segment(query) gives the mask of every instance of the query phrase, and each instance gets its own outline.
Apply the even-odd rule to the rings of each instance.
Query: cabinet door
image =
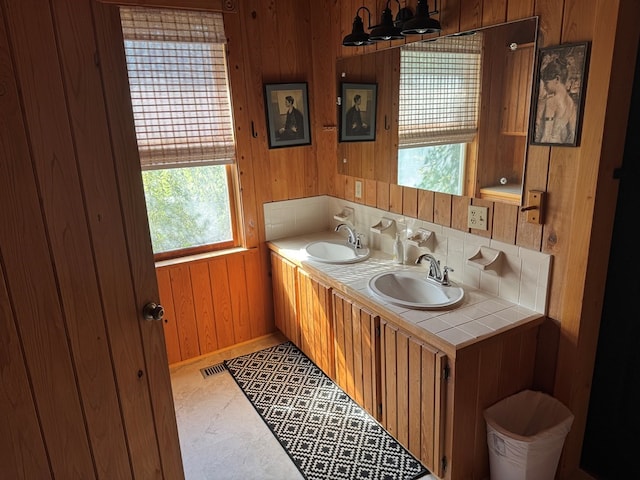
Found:
[[[335,382],[361,406],[376,419],[380,419],[379,406],[379,385],[378,381],[379,349],[376,337],[379,326],[379,317],[369,312],[341,295],[333,292],[334,313],[335,357]]]
[[[297,305],[296,301],[297,293],[296,270],[297,266],[272,251],[271,260],[275,323],[276,327],[290,340],[296,345],[300,347],[300,334],[297,316]]]
[[[311,277],[303,270],[297,268],[298,294],[298,301],[297,305],[300,330],[300,349],[321,369],[331,378],[335,380],[334,343],[333,329],[331,324],[332,314],[332,307],[331,288]]]
[[[443,455],[445,391],[444,378],[444,370],[446,366],[446,356],[381,319],[381,380],[382,424],[392,435],[421,460],[426,467],[437,476],[443,477],[442,459]]]

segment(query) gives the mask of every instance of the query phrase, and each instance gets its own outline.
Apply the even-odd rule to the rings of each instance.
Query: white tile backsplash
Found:
[[[362,237],[364,243],[370,248],[391,254],[395,236],[371,232],[371,227],[379,222],[382,217],[394,219],[403,239],[420,227],[434,232],[434,240],[430,248],[407,247],[407,263],[412,264],[421,253],[432,253],[442,264],[452,268],[450,279],[486,292],[539,313],[546,313],[552,256],[542,253],[442,226],[329,196],[319,196],[264,204],[265,233],[267,240],[271,240],[332,230],[340,223],[333,217],[347,207],[354,208],[353,222],[349,222]],[[479,246],[486,246],[503,252],[502,264],[498,272],[483,270],[467,264],[466,260],[478,251]],[[472,331],[456,331],[456,341],[466,338]],[[495,317],[495,324],[485,326],[494,329],[502,323],[500,317]]]

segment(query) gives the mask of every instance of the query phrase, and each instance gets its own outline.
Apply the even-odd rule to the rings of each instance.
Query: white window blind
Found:
[[[137,140],[143,170],[231,163],[235,161],[235,144],[227,70],[223,19],[220,13],[121,7],[120,11]]]
[[[401,48],[399,106],[399,144],[400,148],[458,143],[466,143],[472,141],[477,131],[477,122],[479,105],[482,34],[478,33],[472,36],[465,36],[440,38],[436,41],[412,43]]]

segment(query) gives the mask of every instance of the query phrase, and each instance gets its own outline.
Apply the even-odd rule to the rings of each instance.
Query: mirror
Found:
[[[338,172],[345,175],[420,188],[521,205],[528,137],[531,94],[538,25],[538,17],[525,19],[447,36],[433,38],[400,46],[340,59],[337,63],[338,89],[345,82],[377,84],[376,131],[373,141],[340,142],[338,146]],[[462,90],[460,77],[476,71],[475,87],[466,87],[476,98],[474,126],[459,127],[466,135],[435,136],[429,132],[414,141],[407,141],[407,124],[432,125],[429,109],[447,113],[445,120],[449,121],[458,107],[449,103]],[[448,185],[434,179],[435,173],[445,169],[441,160],[444,143],[460,176]],[[439,74],[441,83],[455,84],[454,94],[437,93],[429,98],[423,91],[436,80],[433,71],[444,67],[444,73]],[[427,150],[416,149],[421,155],[408,164],[404,159],[408,150],[427,145]],[[425,70],[414,69],[415,65],[408,66],[417,51],[421,57]],[[407,102],[407,84],[412,84],[418,96]],[[348,109],[353,99],[341,98],[342,109]],[[442,54],[436,59],[437,52],[447,52],[447,56]],[[448,148],[452,145],[460,145],[460,149]],[[412,72],[408,81],[406,72]]]

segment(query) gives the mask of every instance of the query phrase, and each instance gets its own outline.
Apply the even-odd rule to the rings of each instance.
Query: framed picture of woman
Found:
[[[577,146],[579,142],[582,110],[586,79],[586,69],[589,50],[589,42],[580,42],[539,49],[537,65],[535,90],[532,105],[530,136],[530,143],[536,145],[569,146]]]
[[[377,84],[349,83],[342,83],[341,88],[341,101],[342,109],[339,140],[343,142],[374,141],[376,132]]]
[[[311,138],[308,101],[307,83],[280,83],[276,84],[264,84],[265,107],[267,120],[269,148],[288,147],[311,144]]]

